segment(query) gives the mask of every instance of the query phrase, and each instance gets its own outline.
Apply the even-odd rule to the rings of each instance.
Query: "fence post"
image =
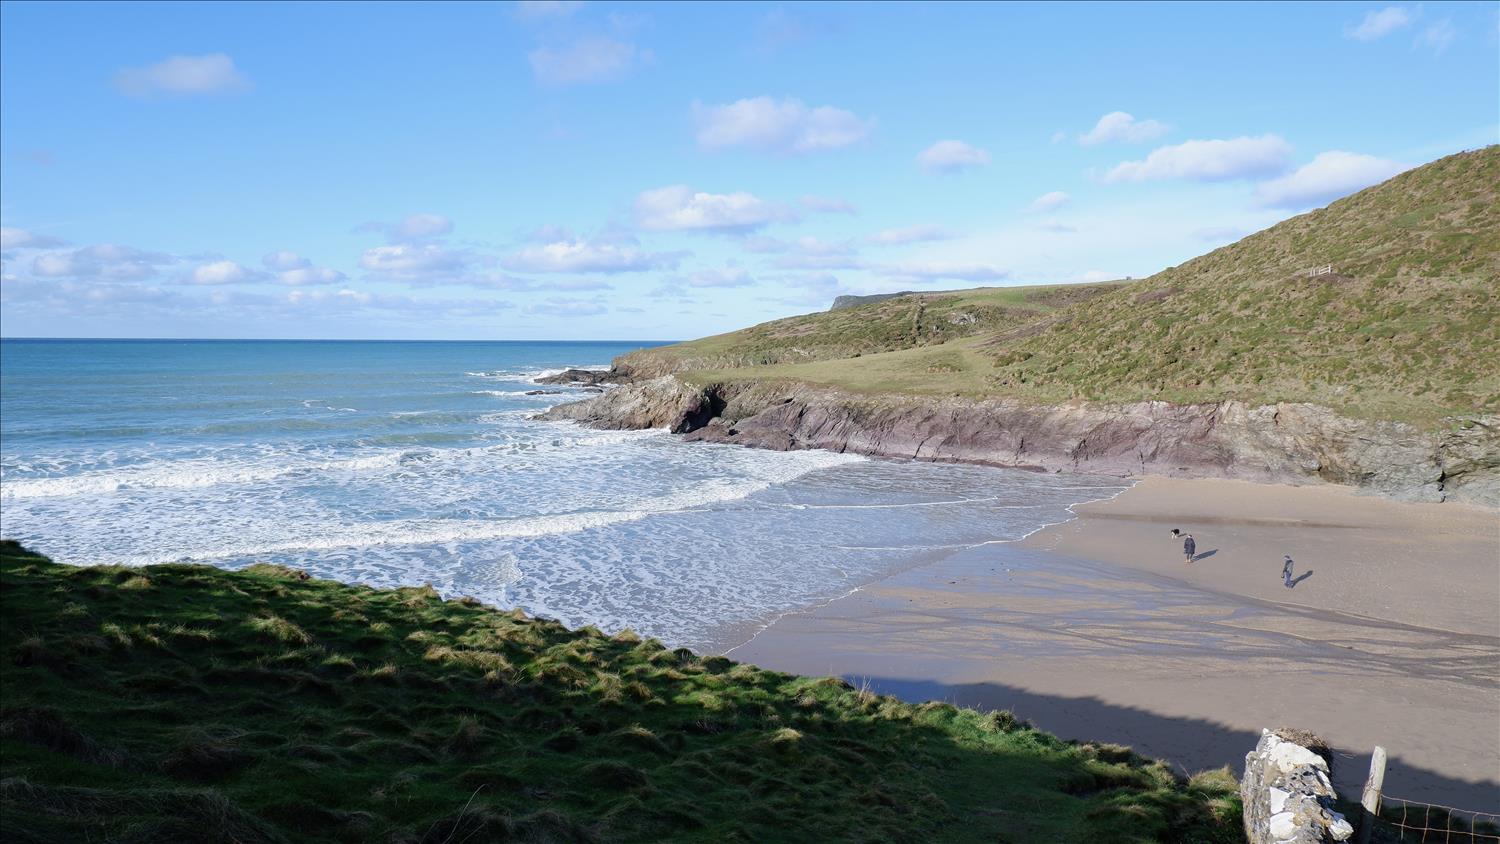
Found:
[[[1384,774],[1386,765],[1386,750],[1380,746],[1375,746],[1372,753],[1369,774],[1363,792],[1361,802],[1362,811],[1356,844],[1368,844],[1379,813]]]

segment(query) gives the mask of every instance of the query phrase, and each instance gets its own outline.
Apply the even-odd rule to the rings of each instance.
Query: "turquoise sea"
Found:
[[[685,443],[663,431],[604,432],[529,418],[551,404],[587,396],[575,387],[537,396],[534,377],[569,366],[606,367],[613,356],[653,343],[591,342],[84,341],[7,339],[0,342],[0,532],[68,564],[192,561],[232,568],[267,560],[305,568],[315,575],[382,586],[431,583],[444,592],[612,631],[626,627],[679,644],[716,652],[737,645],[779,614],[829,601],[877,578],[978,544],[1013,539],[1068,517],[1068,504],[1112,496],[1125,486],[1119,479],[872,459],[825,452],[774,453],[729,446]]]

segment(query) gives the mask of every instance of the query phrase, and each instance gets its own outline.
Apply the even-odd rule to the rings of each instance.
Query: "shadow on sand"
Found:
[[[1196,554],[1194,558],[1194,562],[1200,561],[1216,555],[1219,549],[1213,549]]]
[[[857,686],[867,681],[873,691],[912,701],[938,700],[983,710],[1007,710],[1064,739],[1107,740],[1130,745],[1145,756],[1165,758],[1187,773],[1229,765],[1238,775],[1242,772],[1244,757],[1258,742],[1260,733],[1234,728],[1203,719],[1167,717],[1140,709],[1106,703],[1094,697],[1067,697],[1032,693],[1022,689],[994,683],[946,684],[930,681],[848,675],[846,679]],[[1384,786],[1389,795],[1450,805],[1463,809],[1487,811],[1500,804],[1500,781],[1466,781],[1405,764],[1393,753],[1388,763]],[[1370,748],[1334,747],[1333,780],[1342,798],[1358,800],[1368,768]]]

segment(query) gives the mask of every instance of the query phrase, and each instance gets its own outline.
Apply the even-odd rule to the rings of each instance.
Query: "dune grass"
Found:
[[[983,714],[940,703],[913,705],[850,687],[840,680],[796,677],[666,647],[626,632],[611,635],[487,608],[470,599],[443,600],[430,588],[378,590],[313,579],[287,568],[261,565],[235,573],[194,565],[80,568],[56,565],[7,541],[0,548],[0,642],[0,804],[7,841],[317,841],[464,842],[487,841],[1240,841],[1233,777],[1221,770],[1186,781],[1168,767],[1109,745],[1065,743],[1004,713]]]

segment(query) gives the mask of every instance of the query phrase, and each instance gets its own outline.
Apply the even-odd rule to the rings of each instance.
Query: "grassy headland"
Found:
[[[626,633],[611,635],[438,597],[430,588],[381,590],[308,579],[290,569],[261,565],[237,573],[193,565],[78,568],[58,565],[6,541],[0,549],[3,590],[0,807],[7,841],[708,841],[1238,841],[1239,809],[1232,778],[1222,771],[1187,780],[1115,746],[1065,743],[1001,713],[987,715],[939,703],[912,705],[825,679],[796,677],[676,649]]]
[[[1407,421],[1430,427],[1455,414],[1500,411],[1500,369],[1490,361],[1500,344],[1500,145],[1449,156],[1145,279],[1115,284],[993,289],[910,295],[849,309],[784,319],[744,330],[626,356],[622,362],[650,374],[676,372],[694,383],[758,380],[789,380],[865,393],[956,395],[1051,404],[1074,400],[1120,403],[1160,399],[1183,403],[1238,400],[1253,404],[1311,401],[1353,417]],[[1310,276],[1308,270],[1331,265],[1333,273]]]

